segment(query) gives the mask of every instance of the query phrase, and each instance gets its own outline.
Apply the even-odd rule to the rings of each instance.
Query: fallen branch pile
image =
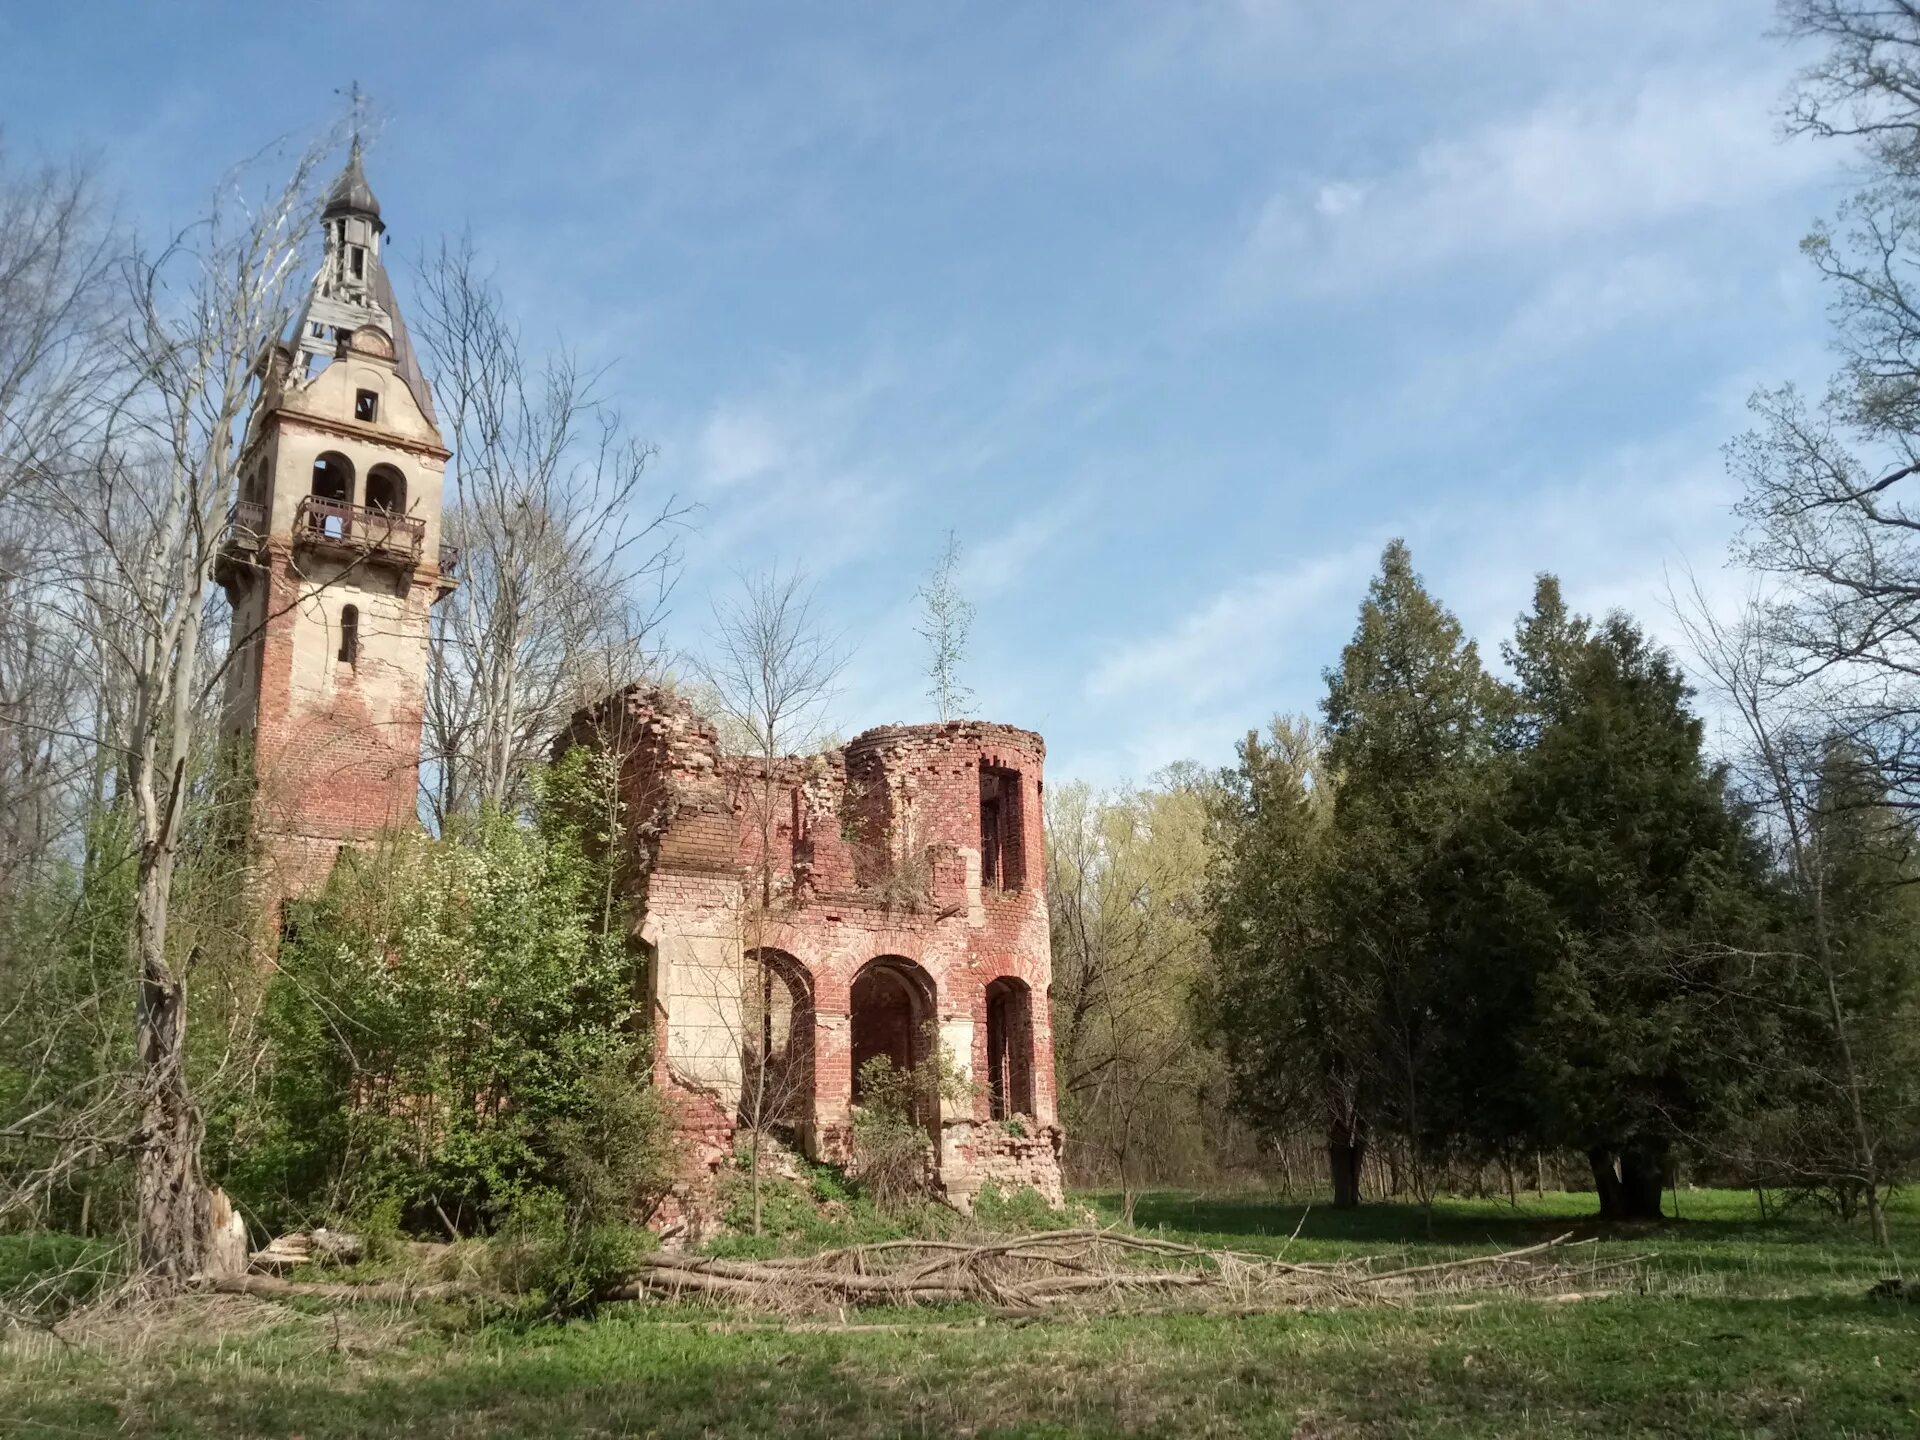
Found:
[[[1377,1257],[1324,1262],[1296,1262],[1251,1252],[1195,1247],[1150,1236],[1103,1229],[1072,1229],[975,1242],[900,1239],[787,1259],[748,1260],[665,1254],[651,1257],[606,1299],[620,1300],[706,1296],[759,1308],[799,1312],[847,1306],[983,1302],[1011,1314],[1072,1307],[1105,1310],[1171,1308],[1257,1312],[1285,1308],[1404,1304],[1430,1297],[1494,1293],[1571,1296],[1597,1276],[1619,1277],[1641,1263],[1639,1258],[1585,1264],[1569,1234],[1524,1249],[1414,1266],[1391,1266]]]

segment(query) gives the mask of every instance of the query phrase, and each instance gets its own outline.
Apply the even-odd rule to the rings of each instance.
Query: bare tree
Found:
[[[519,802],[524,774],[575,709],[658,667],[654,639],[679,567],[678,529],[690,511],[669,495],[656,503],[644,487],[651,448],[634,438],[597,392],[599,378],[564,351],[541,361],[529,359],[492,280],[466,239],[440,248],[423,266],[418,328],[454,459],[444,533],[459,552],[460,587],[437,607],[425,723],[432,806],[438,817]]]
[[[79,637],[61,623],[59,606],[48,602],[47,579],[59,541],[53,519],[37,501],[37,480],[65,474],[77,456],[93,449],[112,394],[125,390],[124,359],[113,342],[124,299],[116,269],[120,240],[91,171],[83,165],[14,169],[0,150],[0,894],[45,860],[78,821],[94,759],[92,720],[98,699],[95,668],[72,663]]]
[[[129,956],[136,979],[132,1105],[138,1117],[126,1147],[135,1156],[139,1257],[146,1284],[160,1290],[186,1283],[207,1261],[217,1217],[201,1172],[202,1117],[186,1073],[186,966],[169,932],[193,759],[208,695],[224,664],[206,642],[218,622],[212,577],[236,480],[261,355],[292,323],[317,169],[327,150],[316,145],[294,159],[288,178],[251,203],[244,168],[223,181],[206,217],[156,254],[134,256],[124,267],[129,318],[119,338],[132,383],[108,411],[85,466],[35,467],[35,497],[62,532],[63,552],[51,576],[68,622],[97,648],[115,692],[108,735],[131,828],[136,877]]]
[[[714,599],[706,651],[694,666],[726,724],[750,743],[752,756],[759,761],[754,821],[760,841],[759,874],[762,907],[770,907],[773,900],[773,833],[779,759],[811,748],[824,732],[826,710],[836,694],[848,657],[839,640],[821,629],[815,615],[815,591],[803,572],[795,570],[740,577],[735,596]]]
[[[960,680],[976,609],[958,588],[958,573],[961,551],[956,535],[949,531],[942,551],[926,581],[915,594],[921,605],[921,620],[916,632],[928,643],[927,673],[931,683],[928,695],[935,703],[938,717],[942,722],[968,714],[974,692]]]
[[[813,586],[799,570],[741,577],[736,595],[715,600],[707,650],[695,667],[727,727],[751,743],[751,766],[743,786],[758,844],[754,884],[758,896],[744,904],[740,940],[749,965],[743,978],[743,1021],[755,1031],[744,1036],[741,1117],[748,1128],[755,1232],[761,1224],[761,1139],[766,1122],[786,1105],[771,1030],[787,980],[772,969],[765,944],[776,894],[774,841],[778,809],[789,788],[780,775],[783,758],[813,748],[823,734],[826,713],[848,658],[838,639],[822,631],[815,618]]]
[[[1750,402],[1758,423],[1730,448],[1730,465],[1744,483],[1741,559],[1775,579],[1767,614],[1771,663],[1790,672],[1797,692],[1875,760],[1902,802],[1920,804],[1920,512],[1911,496],[1920,478],[1920,292],[1914,288],[1915,241],[1920,240],[1920,6],[1905,0],[1781,0],[1786,31],[1824,44],[1824,52],[1799,78],[1786,119],[1790,131],[1815,138],[1846,140],[1856,146],[1866,180],[1830,223],[1817,224],[1802,246],[1828,286],[1834,341],[1843,362],[1824,396],[1809,399],[1790,387],[1760,391]]]
[[[1869,1091],[1890,1063],[1905,1070],[1905,1057],[1874,1055],[1867,1033],[1871,1028],[1857,1003],[1864,990],[1874,991],[1878,1006],[1896,1001],[1879,986],[1863,986],[1858,960],[1837,936],[1832,892],[1836,860],[1827,840],[1849,818],[1835,813],[1834,775],[1835,739],[1820,711],[1803,711],[1796,668],[1781,651],[1767,607],[1752,597],[1733,620],[1717,618],[1696,585],[1687,606],[1675,606],[1698,664],[1743,731],[1739,774],[1745,792],[1775,835],[1786,874],[1807,918],[1805,954],[1792,951],[1764,958],[1771,964],[1804,967],[1809,984],[1755,987],[1772,1005],[1803,1006],[1807,1016],[1825,1031],[1832,1072],[1822,1080],[1842,1123],[1846,1156],[1838,1166],[1799,1154],[1773,1153],[1773,1165],[1840,1179],[1861,1196],[1876,1243],[1890,1244],[1882,1197],[1895,1171]],[[1831,1127],[1822,1123],[1819,1151],[1828,1151]],[[1783,1056],[1789,1064],[1805,1067],[1806,1055]]]

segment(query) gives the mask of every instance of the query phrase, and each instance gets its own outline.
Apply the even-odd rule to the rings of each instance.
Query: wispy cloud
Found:
[[[1044,556],[1055,553],[1059,541],[1088,511],[1088,496],[1077,491],[1053,501],[996,534],[963,548],[957,582],[963,593],[975,599],[993,596],[1034,578]]]
[[[694,446],[694,467],[700,489],[724,490],[775,471],[793,457],[794,449],[789,437],[777,433],[768,415],[727,401],[714,409],[706,418]]]
[[[1426,144],[1401,165],[1378,174],[1333,176],[1287,183],[1268,196],[1249,228],[1230,275],[1230,287],[1243,300],[1293,291],[1348,291],[1465,258],[1494,256],[1583,236],[1616,234],[1695,212],[1749,204],[1830,171],[1835,156],[1809,143],[1780,142],[1771,121],[1781,83],[1777,75],[1711,74],[1677,70],[1642,78],[1628,88],[1556,94],[1529,109]]]
[[[1246,682],[1261,670],[1295,658],[1289,636],[1304,619],[1338,596],[1357,592],[1377,556],[1378,544],[1369,540],[1243,581],[1218,593],[1171,626],[1113,650],[1087,677],[1087,696],[1097,702],[1148,691],[1163,692],[1178,705],[1193,705]]]

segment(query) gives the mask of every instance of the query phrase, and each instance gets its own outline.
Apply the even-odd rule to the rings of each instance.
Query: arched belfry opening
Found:
[[[315,459],[312,470],[310,497],[306,510],[309,529],[331,538],[342,538],[349,532],[354,494],[355,472],[352,463],[342,454],[328,450]]]
[[[987,1082],[990,1118],[1003,1120],[1035,1115],[1032,1011],[1031,992],[1026,983],[1014,977],[1001,977],[987,985]]]
[[[369,511],[390,515],[405,514],[407,506],[407,487],[405,477],[397,468],[388,464],[377,464],[370,469],[367,476],[365,505]]]
[[[321,453],[313,462],[310,494],[317,498],[347,503],[352,502],[355,472],[353,465],[345,456],[337,452],[330,451]]]
[[[784,1131],[791,1140],[808,1147],[813,1114],[814,1072],[814,1009],[810,980],[803,966],[791,955],[773,948],[748,950],[745,992],[743,996],[742,1079],[738,1122],[748,1127]]]
[[[863,1068],[876,1058],[885,1057],[897,1071],[912,1070],[928,1058],[934,1012],[934,984],[923,968],[900,956],[882,956],[868,962],[855,978],[851,990],[851,1024],[852,1098],[856,1105],[864,1100]],[[934,1112],[915,1116],[928,1125],[939,1119]],[[928,1111],[937,1110],[937,1101],[925,1102]]]

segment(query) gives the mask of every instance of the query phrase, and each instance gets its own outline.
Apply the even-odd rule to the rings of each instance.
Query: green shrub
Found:
[[[491,1276],[501,1288],[559,1316],[587,1311],[634,1268],[639,1259],[656,1247],[657,1239],[642,1227],[623,1221],[586,1219],[568,1197],[552,1189],[526,1189],[519,1194],[488,1250]]]
[[[941,1102],[960,1103],[972,1098],[973,1087],[929,1024],[925,1059],[908,1068],[896,1067],[888,1056],[873,1056],[859,1070],[860,1104],[855,1108],[852,1129],[854,1179],[884,1212],[901,1210],[928,1195],[933,1171],[929,1126],[938,1115]]]
[[[976,1222],[989,1229],[1014,1231],[1054,1229],[1063,1228],[1068,1222],[1062,1211],[1056,1209],[1033,1187],[1025,1186],[1011,1192],[1004,1191],[996,1182],[988,1181],[976,1195],[972,1213]]]
[[[415,1233],[485,1233],[529,1197],[548,1192],[565,1197],[563,1225],[577,1238],[645,1212],[663,1190],[671,1169],[668,1121],[646,1078],[649,1054],[635,1003],[637,972],[613,878],[619,831],[606,758],[578,749],[538,780],[531,822],[496,812],[452,826],[444,837],[394,836],[377,854],[344,856],[319,899],[296,907],[265,1011],[270,1060],[262,1105],[236,1119],[223,1177],[230,1188],[274,1227],[329,1217],[391,1213]]]

